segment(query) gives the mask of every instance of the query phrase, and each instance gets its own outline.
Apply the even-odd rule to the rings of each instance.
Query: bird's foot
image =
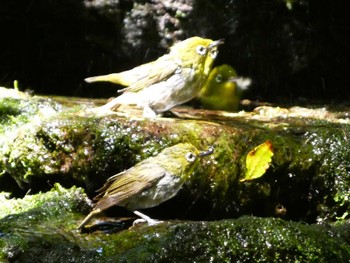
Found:
[[[157,117],[157,113],[154,111],[148,106],[144,106],[143,113],[143,117],[149,119],[156,119]]]
[[[140,219],[136,219],[133,223],[133,226],[135,226],[142,223],[146,223],[150,226],[158,224],[164,222],[159,220],[158,220],[150,218],[150,217],[138,211],[133,211],[133,213],[140,217]]]

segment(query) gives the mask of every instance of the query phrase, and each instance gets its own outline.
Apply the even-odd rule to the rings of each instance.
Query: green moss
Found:
[[[9,89],[0,88],[1,93],[0,98],[0,134],[22,125],[31,121],[37,121],[45,115],[48,116],[53,114],[60,110],[63,107],[61,105],[51,100],[47,99],[43,100],[42,98],[38,97],[33,97],[27,94],[13,90]]]
[[[350,166],[348,160],[350,160],[350,153],[348,150],[350,147],[350,141],[347,139],[350,135],[350,126],[338,126],[331,130],[325,127],[320,132],[314,131],[310,131],[308,135],[308,144],[312,146],[312,150],[314,161],[317,166],[315,169],[318,176],[314,182],[317,186],[319,191],[329,192],[322,204],[320,211],[319,220],[335,220],[335,217],[341,217],[345,218],[350,212]],[[320,179],[324,177],[324,181]]]
[[[64,188],[58,184],[55,184],[51,191],[44,193],[46,194],[41,193],[33,195],[27,195],[22,199],[8,199],[9,195],[5,193],[1,193],[0,198],[1,202],[0,219],[1,220],[8,216],[13,216],[22,214],[29,212],[27,211],[33,212],[41,210],[38,216],[35,220],[41,221],[53,217],[58,217],[62,213],[66,211],[70,211],[77,210],[81,209],[84,205],[86,200],[84,199],[86,198],[82,189],[74,187],[68,190]]]
[[[33,129],[35,127],[39,125],[42,119],[55,114],[61,109],[60,105],[50,100],[44,100],[39,97],[33,97],[27,94],[10,89],[0,88],[0,156],[6,162],[0,162],[0,176],[6,171],[8,167],[14,163],[6,163],[8,159],[4,154],[11,149],[9,149],[9,143],[16,139],[16,134],[23,137],[26,136],[26,133],[30,133]],[[30,169],[26,169],[25,173],[31,173]],[[29,147],[35,147],[35,145],[29,145]]]
[[[2,213],[0,217],[0,260],[16,260],[16,262],[63,262],[161,262],[206,261],[210,259],[214,262],[330,262],[348,262],[350,258],[349,228],[345,222],[341,227],[336,228],[305,224],[270,218],[242,217],[235,220],[227,220],[208,222],[167,222],[150,227],[144,226],[122,231],[114,234],[107,234],[99,232],[92,234],[81,234],[75,229],[84,216],[89,208],[86,202],[86,197],[81,189],[74,187],[68,190],[56,185],[50,192],[33,195],[28,195],[21,199],[13,199],[7,200],[7,195],[3,193],[0,209]]]
[[[69,175],[70,180],[82,181],[96,189],[100,185],[110,176],[133,165],[137,162],[158,152],[169,143],[164,137],[140,132],[141,127],[137,121],[131,124],[118,120],[80,117],[74,114],[64,114],[43,120],[40,125],[27,125],[15,134],[15,140],[8,141],[3,154],[7,161],[6,171],[11,174],[21,186],[26,188],[26,184],[31,184],[39,178],[57,178],[57,175]],[[64,181],[63,177],[54,180]]]
[[[21,199],[7,199],[5,194],[1,195],[2,201],[0,207],[0,261],[6,259],[16,259],[18,255],[28,250],[34,254],[44,250],[56,250],[63,254],[61,249],[74,249],[76,246],[74,236],[70,234],[68,230],[73,230],[76,226],[76,220],[79,215],[78,212],[87,211],[89,208],[86,202],[86,197],[82,189],[74,187],[68,190],[61,187],[57,183],[52,190],[46,193],[41,193],[34,195],[28,195]],[[33,255],[22,262],[34,262],[35,255]],[[42,246],[38,246],[41,242]],[[35,244],[35,249],[32,244]]]
[[[140,239],[130,238],[135,232],[123,233],[119,235],[120,240],[124,240],[119,248],[114,258],[124,262],[132,258],[135,262],[139,261],[144,262],[191,262],[268,262],[347,262],[350,258],[350,246],[341,238],[329,229],[319,226],[312,226],[275,219],[247,217],[243,217],[236,220],[229,220],[214,222],[192,222],[160,226],[152,230],[141,230],[142,235]]]
[[[24,190],[31,189],[33,193],[48,190],[52,183],[59,182],[67,186],[77,184],[85,187],[88,193],[92,196],[108,177],[131,167],[136,163],[158,153],[164,148],[179,142],[190,142],[203,151],[214,144],[215,150],[212,155],[202,159],[189,180],[169,207],[179,207],[184,213],[177,218],[206,219],[219,219],[250,214],[260,216],[276,216],[275,207],[280,204],[286,208],[286,219],[313,223],[319,221],[333,222],[346,220],[350,214],[349,207],[350,190],[349,173],[349,146],[350,129],[348,124],[313,118],[317,112],[298,109],[299,114],[307,113],[310,118],[284,118],[289,110],[265,107],[266,115],[260,119],[254,118],[254,113],[240,114],[208,121],[191,119],[159,118],[155,120],[130,119],[114,115],[97,116],[72,109],[59,112],[54,110],[54,114],[44,118],[40,110],[51,103],[49,99],[27,97],[4,98],[11,105],[6,107],[11,110],[3,114],[12,114],[15,120],[25,115],[19,105],[27,103],[34,105],[32,111],[37,113],[24,120],[22,125],[12,124],[7,126],[8,132],[0,138],[0,168],[7,177],[12,176]],[[246,155],[252,149],[267,140],[272,141],[274,154],[270,167],[262,177],[251,182],[242,183],[238,180],[244,176]],[[160,217],[175,218],[172,214],[168,215],[163,208],[159,208]]]
[[[310,225],[270,218],[242,217],[235,220],[227,220],[208,222],[166,222],[153,226],[141,226],[115,233],[108,233],[99,232],[88,234],[82,234],[74,229],[83,217],[79,212],[86,210],[85,196],[81,190],[76,188],[66,189],[57,185],[49,192],[26,197],[21,200],[4,200],[0,211],[5,211],[0,220],[0,260],[16,260],[16,262],[89,262],[203,262],[210,260],[214,262],[342,262],[348,262],[350,258],[349,227],[345,224],[341,227],[335,228],[316,225]],[[11,211],[6,207],[16,207]]]

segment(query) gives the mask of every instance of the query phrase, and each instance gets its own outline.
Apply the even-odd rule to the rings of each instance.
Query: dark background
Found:
[[[221,46],[216,64],[228,63],[235,67],[239,74],[252,78],[253,83],[245,97],[253,100],[292,104],[333,103],[347,103],[349,99],[347,74],[349,70],[350,46],[350,30],[349,11],[344,5],[344,1],[290,0],[293,9],[288,9],[285,0],[272,0],[210,1],[200,0],[186,1],[154,1],[42,0],[2,0],[0,8],[0,85],[12,88],[14,80],[18,80],[21,90],[29,89],[38,94],[45,94],[90,97],[107,97],[116,95],[116,86],[103,83],[86,85],[83,81],[84,77],[121,71],[154,59],[164,54],[174,41],[197,35],[214,39],[225,38],[225,45]]]

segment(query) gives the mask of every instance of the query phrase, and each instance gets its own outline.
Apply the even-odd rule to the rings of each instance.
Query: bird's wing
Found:
[[[109,178],[103,187],[97,191],[101,193],[93,199],[98,201],[93,209],[97,209],[104,210],[112,206],[117,205],[130,197],[138,194],[154,185],[158,181],[166,174],[164,168],[156,164],[144,164],[142,165],[137,165],[133,167],[126,171],[120,173]]]
[[[167,79],[175,73],[181,67],[181,63],[175,60],[168,55],[165,55],[160,58],[154,62],[149,63],[136,68],[132,70],[138,71],[134,78],[135,81],[125,88],[118,91],[123,92],[125,91],[130,92],[137,92],[151,85]]]

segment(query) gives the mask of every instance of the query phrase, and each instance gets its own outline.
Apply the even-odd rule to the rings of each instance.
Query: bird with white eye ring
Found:
[[[199,100],[201,104],[202,108],[214,110],[218,110],[229,111],[233,112],[238,110],[241,97],[243,93],[248,87],[251,83],[251,79],[238,76],[235,70],[230,66],[224,63],[223,65],[213,68],[210,73],[208,79],[206,83],[197,96],[197,100]]]
[[[180,143],[173,146],[165,148],[156,156],[147,158],[127,170],[110,177],[104,185],[98,190],[99,194],[94,199],[96,202],[92,211],[81,223],[77,229],[82,229],[93,217],[105,210],[115,205],[121,206],[126,208],[144,220],[150,225],[157,223],[158,221],[151,218],[136,210],[153,207],[175,196],[182,186],[190,177],[200,158],[213,153],[213,148],[211,147],[206,151],[200,152],[196,147],[189,143]]]
[[[156,60],[139,66],[127,71],[99,76],[86,78],[84,81],[89,82],[105,81],[115,83],[127,87],[119,91],[124,93],[103,106],[92,110],[96,113],[117,110],[122,105],[135,105],[143,109],[143,116],[149,118],[154,118],[159,114],[169,110],[194,98],[206,82],[213,63],[218,53],[217,49],[219,45],[223,44],[223,40],[219,40],[215,41],[198,37],[192,37],[171,46],[169,53],[160,57]]]

